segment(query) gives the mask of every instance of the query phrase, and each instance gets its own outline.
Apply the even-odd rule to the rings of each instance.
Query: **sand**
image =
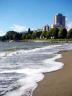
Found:
[[[64,68],[59,70],[55,72],[47,73],[45,74],[45,78],[41,81],[38,83],[38,87],[36,89],[33,94],[33,96],[72,96],[72,51],[67,51],[69,52],[62,52],[62,56],[64,57],[58,60],[56,60],[64,63]]]

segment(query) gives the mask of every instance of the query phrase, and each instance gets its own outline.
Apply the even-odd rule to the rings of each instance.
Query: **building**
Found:
[[[49,31],[49,27],[50,26],[46,25],[43,27],[43,31],[48,32]]]
[[[59,28],[60,27],[65,28],[65,22],[66,24],[65,20],[65,16],[63,16],[60,12],[58,15],[54,16],[54,22],[53,27],[55,27]]]

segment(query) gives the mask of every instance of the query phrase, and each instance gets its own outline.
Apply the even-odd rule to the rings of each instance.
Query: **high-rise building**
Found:
[[[54,27],[61,27],[65,28],[65,16],[63,16],[60,12],[58,15],[54,16]]]
[[[49,31],[49,27],[50,26],[46,25],[43,27],[43,31],[48,32]]]

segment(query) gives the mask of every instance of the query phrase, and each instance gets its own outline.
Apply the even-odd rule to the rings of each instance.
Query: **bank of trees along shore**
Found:
[[[8,31],[5,35],[0,37],[1,42],[2,41],[13,40],[18,41],[19,40],[23,40],[36,39],[72,39],[72,30],[71,28],[68,32],[67,29],[63,28],[57,29],[59,28],[52,28],[48,31],[50,32],[43,32],[45,31],[41,32],[43,31],[35,32],[31,31],[29,27],[28,32],[24,32],[20,33],[13,31]]]

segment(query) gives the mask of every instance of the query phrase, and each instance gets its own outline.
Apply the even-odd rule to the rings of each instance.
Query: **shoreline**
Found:
[[[8,43],[17,42],[42,42],[55,43],[72,43],[72,39],[26,39],[24,40],[10,40],[0,41],[1,42],[10,42]]]
[[[44,75],[44,79],[42,81],[38,82],[38,86],[33,93],[33,96],[72,96],[72,85],[71,87],[72,82],[72,78],[71,74],[72,70],[72,51],[64,51],[60,52],[62,54],[62,58],[61,58],[55,61],[62,62],[64,63],[64,68],[61,69],[57,71],[49,73],[45,73]]]

